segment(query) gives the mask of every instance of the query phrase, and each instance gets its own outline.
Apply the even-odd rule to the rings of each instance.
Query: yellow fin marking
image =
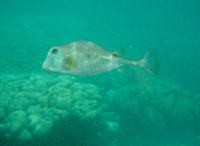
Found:
[[[75,68],[77,65],[77,64],[73,56],[68,56],[63,60],[63,64],[64,68],[69,69]]]

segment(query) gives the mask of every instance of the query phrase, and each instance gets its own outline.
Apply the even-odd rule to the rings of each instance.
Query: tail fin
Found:
[[[145,54],[144,58],[138,62],[136,63],[141,67],[142,67],[148,72],[152,74],[153,74],[157,75],[159,72],[159,63],[157,53],[155,49],[151,49],[147,54]]]

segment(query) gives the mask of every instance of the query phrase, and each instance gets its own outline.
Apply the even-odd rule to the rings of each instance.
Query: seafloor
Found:
[[[146,77],[140,77],[135,73],[136,78],[131,80],[125,77],[125,73],[112,72],[105,75],[88,78],[63,75],[59,75],[43,73],[39,74],[8,74],[0,76],[0,145],[39,146],[135,146],[196,146],[200,144],[199,125],[200,103],[199,99],[200,95],[191,93],[178,85],[174,85],[165,80],[149,76],[142,72]]]

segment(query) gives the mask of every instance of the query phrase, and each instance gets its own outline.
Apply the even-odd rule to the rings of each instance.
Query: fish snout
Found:
[[[45,61],[42,65],[42,69],[46,71],[48,70],[48,66],[46,62]]]

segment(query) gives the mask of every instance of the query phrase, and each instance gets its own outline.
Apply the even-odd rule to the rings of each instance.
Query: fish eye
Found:
[[[53,48],[51,52],[53,54],[57,54],[58,50],[57,48]]]

